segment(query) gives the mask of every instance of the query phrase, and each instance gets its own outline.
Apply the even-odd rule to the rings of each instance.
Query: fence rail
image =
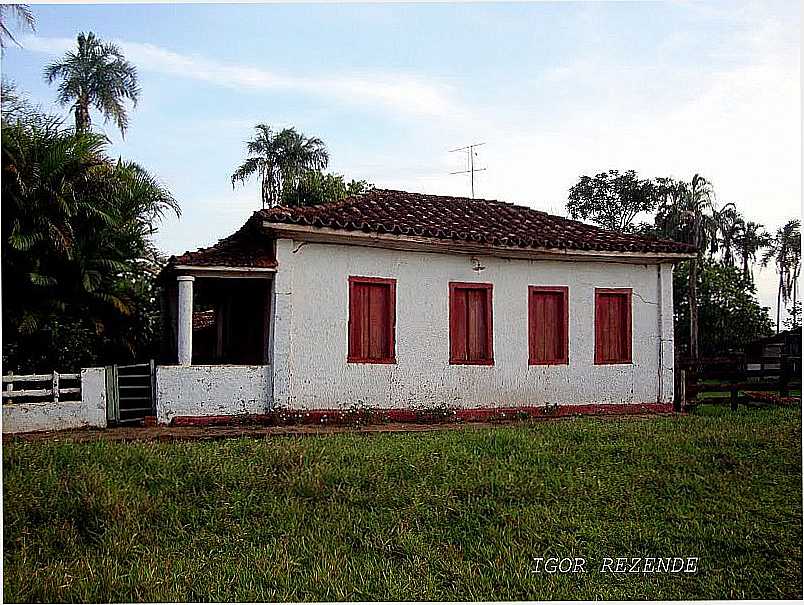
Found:
[[[683,388],[678,404],[686,409],[702,404],[727,404],[735,411],[739,404],[750,404],[755,401],[750,392],[778,392],[780,399],[788,398],[791,389],[801,389],[801,356],[783,355],[775,357],[764,357],[747,362],[743,355],[730,358],[704,359],[695,364],[681,362],[679,370],[682,378]],[[700,396],[701,393],[723,393],[729,396]]]
[[[19,375],[9,374],[2,377],[3,388],[2,393],[2,400],[4,404],[33,403],[43,402],[62,403],[80,403],[81,399],[80,374],[76,373],[59,373],[55,371],[49,374],[39,374]],[[42,388],[18,388],[27,385],[38,387],[43,382],[48,384]],[[61,395],[79,395],[73,399],[65,400]],[[62,386],[63,382],[71,383],[78,382],[78,386]]]

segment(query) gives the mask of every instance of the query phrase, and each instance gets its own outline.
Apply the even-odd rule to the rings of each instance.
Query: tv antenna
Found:
[[[475,168],[474,161],[476,155],[475,148],[484,145],[486,142],[481,142],[450,150],[449,151],[450,153],[464,151],[466,152],[466,169],[461,171],[451,172],[452,175],[459,174],[470,174],[471,192],[471,197],[474,198],[474,176],[475,172],[483,171],[487,168]]]

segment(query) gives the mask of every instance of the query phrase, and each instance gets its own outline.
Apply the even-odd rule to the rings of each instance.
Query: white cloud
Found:
[[[404,73],[382,73],[348,74],[341,76],[292,76],[282,75],[254,66],[223,62],[196,55],[184,55],[153,44],[117,40],[127,58],[142,70],[201,81],[229,88],[252,90],[288,90],[316,96],[332,97],[346,103],[365,105],[380,105],[399,113],[440,118],[460,119],[467,116],[466,109],[457,101],[451,88],[447,85]],[[75,40],[66,38],[27,36],[22,43],[29,50],[58,56],[75,46]]]

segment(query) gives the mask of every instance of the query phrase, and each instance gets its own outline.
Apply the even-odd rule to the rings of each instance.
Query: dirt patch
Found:
[[[269,437],[323,435],[346,433],[365,434],[390,433],[418,433],[453,430],[472,430],[511,425],[532,424],[547,421],[570,421],[577,417],[564,416],[555,418],[485,422],[428,424],[396,423],[362,426],[325,426],[305,425],[283,426],[163,426],[141,427],[117,427],[105,429],[77,429],[28,433],[12,435],[3,435],[3,442],[20,441],[57,441],[75,443],[102,441],[124,442],[129,441],[165,441],[214,440],[232,438],[265,438]],[[606,415],[600,419],[639,419],[678,415],[679,414],[640,414]]]

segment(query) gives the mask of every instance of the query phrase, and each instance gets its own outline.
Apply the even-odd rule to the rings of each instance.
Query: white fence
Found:
[[[54,372],[49,374],[3,375],[2,408],[3,433],[14,433],[86,427],[106,427],[106,393],[104,368],[81,369],[80,374],[61,374]]]
[[[63,402],[81,402],[80,374],[76,373],[61,374],[55,371],[49,374],[14,375],[10,373],[2,378],[3,387],[2,398],[4,404],[11,404],[20,403],[20,399],[24,398],[26,403],[39,403],[45,401],[56,403]],[[27,383],[37,387],[42,383],[46,383],[48,388],[19,388]],[[77,383],[77,386],[63,386],[64,382],[68,384]],[[74,397],[62,397],[66,395]],[[29,401],[33,399],[37,401]]]

